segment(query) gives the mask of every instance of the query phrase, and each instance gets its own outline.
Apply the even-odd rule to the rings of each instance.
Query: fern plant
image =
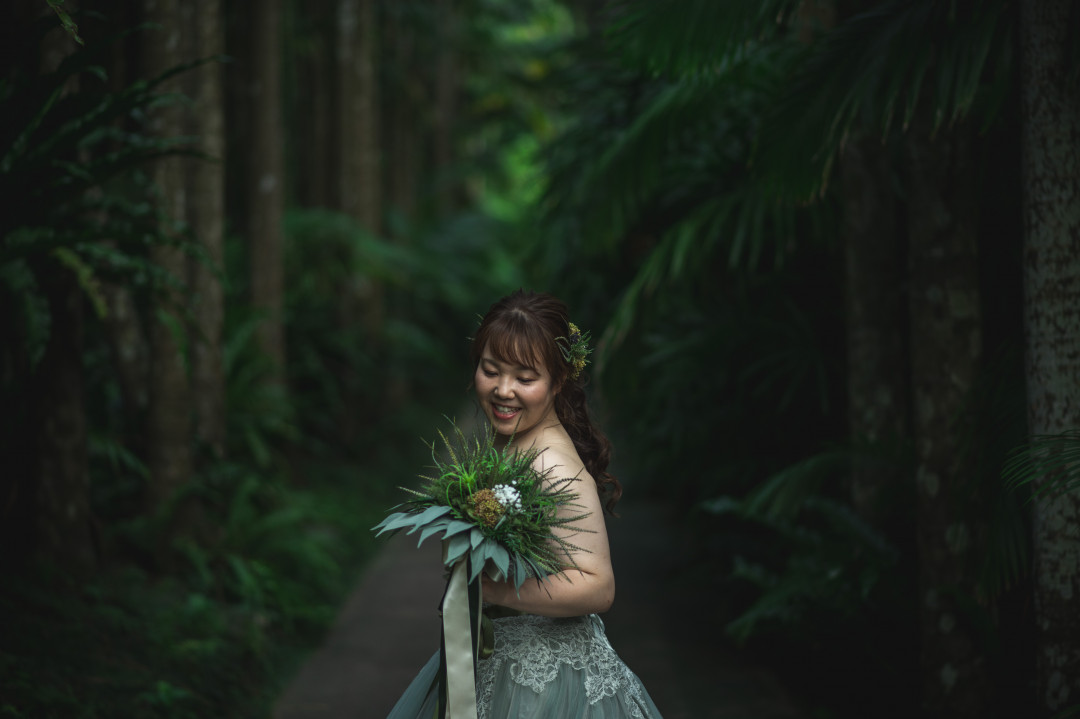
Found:
[[[125,33],[87,43],[66,56],[54,71],[39,75],[18,66],[0,83],[0,193],[5,199],[5,211],[0,214],[0,281],[8,292],[25,297],[14,311],[23,317],[13,325],[24,329],[11,351],[23,349],[32,357],[38,357],[49,337],[49,325],[32,308],[46,306],[38,276],[64,268],[72,272],[99,318],[107,313],[100,283],[108,281],[151,290],[179,282],[147,259],[147,247],[156,243],[175,242],[197,256],[192,244],[181,235],[169,240],[158,233],[161,222],[153,203],[154,189],[140,170],[159,157],[180,153],[193,155],[188,138],[155,138],[140,130],[141,118],[154,103],[178,102],[180,98],[160,92],[161,83],[195,65],[180,65],[153,79],[137,81],[115,92],[109,88],[103,60]],[[52,24],[44,20],[28,30],[22,40],[33,48]],[[33,51],[14,56],[37,56]]]

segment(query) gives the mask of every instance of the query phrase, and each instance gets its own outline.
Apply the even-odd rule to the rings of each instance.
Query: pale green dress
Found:
[[[601,619],[595,615],[567,618],[553,618],[530,615],[494,619],[495,650],[490,658],[478,660],[476,686],[479,719],[660,719],[660,714],[639,679],[616,654],[607,639]],[[388,719],[434,719],[437,710],[438,692],[434,681],[440,665],[437,652],[413,681],[390,713]]]

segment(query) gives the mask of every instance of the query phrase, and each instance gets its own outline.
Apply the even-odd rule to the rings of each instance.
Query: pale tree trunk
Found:
[[[387,144],[391,158],[388,169],[389,205],[399,212],[407,225],[414,218],[417,204],[417,187],[418,163],[424,138],[418,126],[417,118],[421,116],[420,110],[426,105],[424,84],[416,74],[416,31],[399,12],[388,16],[386,23],[388,37],[395,69],[394,80],[387,88],[388,96],[383,104],[388,107]]]
[[[339,188],[342,210],[359,221],[364,228],[377,236],[382,230],[382,207],[378,75],[376,71],[378,23],[375,0],[338,0],[338,43],[341,171]]]
[[[250,23],[247,51],[242,59],[249,103],[247,125],[238,131],[248,144],[244,182],[246,193],[244,226],[247,234],[251,268],[251,300],[254,308],[266,314],[257,334],[260,347],[272,360],[280,377],[284,374],[286,352],[283,322],[283,281],[284,143],[282,124],[280,42],[282,0],[268,0],[252,8],[241,20]]]
[[[299,141],[293,152],[298,173],[295,190],[299,206],[328,209],[338,206],[337,189],[339,153],[335,129],[335,93],[337,85],[334,75],[335,6],[332,0],[305,0],[302,5],[304,35],[299,43],[297,72],[296,103],[301,110],[295,114]]]
[[[169,287],[165,290],[150,321],[149,403],[147,425],[147,459],[150,476],[147,499],[150,511],[162,511],[169,507],[191,478],[189,385],[180,340],[184,332],[182,310],[186,303],[183,289]],[[162,26],[147,33],[143,40],[143,66],[148,76],[155,76],[187,59],[183,52],[184,28],[181,23],[181,0],[145,0],[146,21]],[[161,195],[160,211],[164,216],[163,235],[176,238],[176,224],[186,217],[188,205],[184,161],[177,157],[168,157],[154,162],[152,177]],[[182,283],[186,276],[187,264],[184,253],[174,245],[156,244],[151,251],[151,260]],[[151,128],[157,137],[175,137],[184,134],[180,106],[157,108],[151,119]],[[179,90],[174,80],[166,90]]]
[[[455,205],[455,188],[457,184],[451,173],[453,169],[455,128],[458,102],[459,80],[456,49],[458,30],[458,22],[453,0],[439,0],[440,34],[440,50],[438,54],[435,81],[434,161],[437,186],[438,209],[444,215],[449,213]]]
[[[89,478],[87,464],[87,433],[82,366],[83,303],[82,290],[73,273],[68,268],[50,262],[42,264],[41,281],[48,298],[51,318],[50,338],[44,355],[34,376],[37,434],[35,447],[37,484],[37,553],[67,573],[80,578],[89,576],[96,568],[98,548],[89,498]]]
[[[338,35],[337,42],[340,166],[338,189],[342,211],[352,217],[368,232],[378,236],[382,231],[382,186],[380,150],[378,74],[376,70],[378,22],[375,0],[338,0]],[[337,324],[346,332],[354,332],[362,328],[366,335],[366,349],[376,354],[380,345],[384,310],[383,287],[371,278],[355,273],[347,277],[339,291]],[[363,418],[371,415],[374,408],[361,406],[359,397],[350,392],[345,399],[345,412],[340,425],[343,442],[350,443],[356,439]],[[356,367],[346,366],[339,369],[339,378],[343,387],[357,387],[364,384],[355,377]]]
[[[981,361],[981,314],[978,280],[975,185],[970,158],[970,144],[963,127],[929,140],[928,122],[917,123],[907,142],[909,167],[909,243],[911,384],[913,399],[913,436],[917,466],[917,537],[920,567],[919,600],[922,651],[923,705],[930,718],[981,719],[990,711],[989,684],[979,635],[965,605],[976,601],[977,570],[985,532],[980,520],[981,494],[973,479],[973,462],[965,462],[965,433],[971,421],[967,407]]]
[[[906,280],[906,267],[897,204],[891,181],[892,168],[887,149],[876,138],[864,137],[849,142],[839,162],[844,202],[843,228],[846,266],[846,314],[849,433],[856,447],[856,459],[852,467],[851,494],[855,510],[873,526],[880,528],[890,514],[885,503],[895,498],[902,481],[894,450],[909,432],[905,295],[901,290]]]
[[[142,437],[137,434],[143,424],[148,402],[148,373],[149,353],[148,344],[134,296],[127,286],[119,283],[101,282],[101,291],[106,303],[106,315],[103,322],[121,392],[126,428],[130,433],[136,433],[137,440],[128,443],[139,455],[143,453]],[[117,42],[109,57],[109,86],[111,91],[118,92],[138,78],[137,72],[129,66],[128,54],[136,45],[137,35],[125,42]],[[138,22],[132,17],[134,9],[123,3],[116,3],[109,11],[109,16],[116,27],[132,27]]]
[[[225,416],[225,384],[222,349],[224,314],[223,288],[218,273],[224,272],[224,113],[223,74],[220,62],[215,60],[198,67],[188,78],[193,101],[191,134],[198,138],[199,148],[212,159],[198,159],[189,163],[190,201],[189,215],[194,237],[204,251],[205,259],[190,261],[191,303],[195,326],[191,341],[191,373],[195,428],[195,436],[213,457],[223,457],[226,437]],[[189,31],[194,39],[194,56],[202,58],[222,55],[224,49],[223,7],[220,0],[191,0],[193,25]]]
[[[83,348],[83,292],[73,272],[51,257],[35,263],[35,273],[48,301],[50,318],[49,338],[44,355],[35,373],[34,392],[36,439],[34,448],[36,484],[36,553],[71,576],[85,578],[96,569],[98,550],[89,498],[89,479],[87,461],[87,433],[82,362]],[[45,38],[42,50],[43,70],[54,70],[76,45],[65,31],[56,26]]]
[[[1075,3],[1064,0],[1021,3],[1022,131],[1025,235],[1024,260],[1026,363],[1029,432],[1034,435],[1059,433],[1080,428],[1080,92],[1069,74],[1075,70],[1066,53],[1076,38],[1070,34]],[[1038,705],[1049,713],[1080,702],[1080,492],[1041,495],[1033,505],[1033,555],[1037,644]]]

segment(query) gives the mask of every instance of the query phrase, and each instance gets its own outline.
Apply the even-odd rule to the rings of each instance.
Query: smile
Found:
[[[512,418],[515,414],[519,412],[521,408],[512,407],[495,404],[491,407],[496,418],[505,420]]]

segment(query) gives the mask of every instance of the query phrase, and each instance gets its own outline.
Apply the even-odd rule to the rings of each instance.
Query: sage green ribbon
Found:
[[[468,575],[468,562],[464,559],[454,564],[442,604],[443,639],[442,662],[445,668],[443,687],[445,694],[445,712],[442,719],[477,719],[475,679],[476,638],[480,635],[481,580],[476,579],[471,603]]]

